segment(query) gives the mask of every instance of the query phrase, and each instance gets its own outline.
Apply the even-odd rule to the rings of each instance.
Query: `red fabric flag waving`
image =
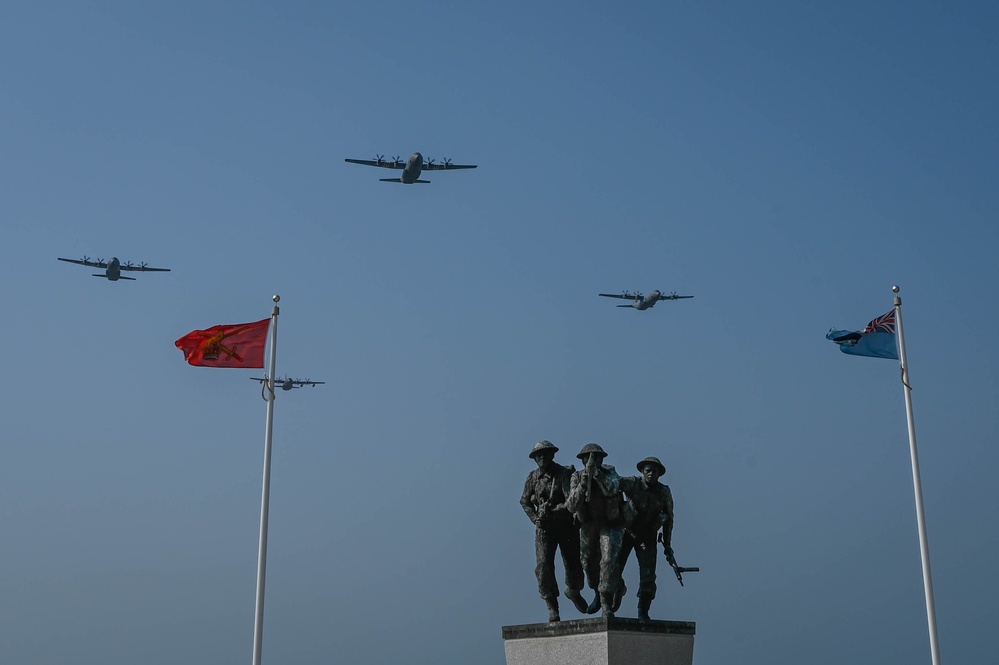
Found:
[[[183,352],[188,363],[197,366],[247,368],[263,368],[266,342],[270,318],[253,323],[229,325],[217,325],[206,330],[195,330],[175,341],[175,345]]]

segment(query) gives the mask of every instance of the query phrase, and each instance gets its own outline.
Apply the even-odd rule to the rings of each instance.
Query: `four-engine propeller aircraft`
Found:
[[[675,291],[668,295],[664,295],[660,290],[654,290],[647,295],[643,296],[641,292],[630,293],[626,291],[622,294],[610,294],[600,293],[599,296],[623,299],[634,301],[630,304],[622,305],[617,305],[617,307],[625,307],[634,308],[641,311],[651,308],[658,302],[662,300],[675,300],[693,298],[693,296],[681,295],[677,295]]]
[[[325,384],[325,382],[319,381],[303,380],[293,379],[289,377],[283,378],[279,377],[275,379],[275,386],[281,388],[282,390],[289,391],[295,388],[300,388],[307,385],[312,386]],[[260,382],[261,384],[265,383],[268,379],[264,378],[258,378],[254,377],[250,379]]]
[[[105,269],[105,273],[95,273],[91,276],[102,277],[112,281],[117,281],[121,279],[135,281],[135,278],[122,275],[121,271],[160,272],[171,271],[167,268],[158,268],[150,267],[144,262],[137,264],[133,264],[130,262],[121,263],[118,258],[113,257],[106,262],[101,257],[95,261],[91,261],[89,257],[85,256],[80,260],[56,257],[61,261],[97,268]]]
[[[445,158],[442,163],[434,163],[434,159],[425,160],[420,152],[414,152],[404,163],[398,155],[390,160],[386,160],[383,155],[376,155],[374,160],[345,159],[345,162],[398,170],[403,170],[400,178],[381,178],[380,180],[386,182],[396,182],[406,184],[420,183],[429,184],[429,180],[419,180],[422,170],[440,170],[473,169],[478,165],[453,164],[450,159]]]

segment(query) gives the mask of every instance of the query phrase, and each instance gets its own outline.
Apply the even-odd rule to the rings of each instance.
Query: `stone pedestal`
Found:
[[[507,665],[692,665],[695,628],[694,622],[656,621],[643,623],[635,619],[614,617],[507,626],[502,627]]]

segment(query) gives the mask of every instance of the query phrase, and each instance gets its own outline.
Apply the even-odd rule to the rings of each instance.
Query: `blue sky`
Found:
[[[328,382],[318,388],[279,394],[276,406],[264,660],[502,664],[501,626],[545,619],[533,574],[533,529],[517,503],[535,440],[552,439],[566,464],[587,441],[599,442],[622,472],[649,454],[663,459],[678,508],[674,542],[681,563],[703,568],[681,590],[663,563],[652,617],[697,622],[695,663],[930,662],[902,392],[895,361],[846,357],[823,337],[829,328],[858,328],[892,308],[891,284],[901,286],[943,659],[970,663],[988,648],[999,584],[994,574],[997,364],[987,332],[996,327],[998,174],[996,9],[984,2],[708,3],[231,3],[13,2],[0,9],[0,224],[6,301],[3,464],[0,468],[0,656],[6,663],[244,663],[250,658],[265,407],[250,371],[187,367],[172,341],[191,330],[264,318],[282,295],[278,371]],[[342,161],[416,152],[480,166],[476,171],[428,174],[429,186],[378,183],[390,173]],[[173,271],[112,284],[55,258],[87,255],[147,262]],[[658,289],[696,295],[643,312],[619,309],[596,293]]]

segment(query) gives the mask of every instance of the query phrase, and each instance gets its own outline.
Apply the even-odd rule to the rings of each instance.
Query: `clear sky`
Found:
[[[277,396],[263,662],[503,664],[501,626],[545,620],[534,577],[533,528],[517,504],[535,440],[551,439],[567,464],[586,442],[599,442],[623,474],[648,454],[662,458],[676,502],[674,544],[681,564],[702,567],[681,590],[663,561],[652,617],[697,622],[695,663],[930,663],[902,386],[897,361],[847,357],[823,337],[830,327],[856,329],[892,308],[891,284],[901,285],[943,661],[981,662],[997,622],[997,362],[994,347],[999,156],[997,10],[990,2],[582,2],[7,2],[0,9],[0,274],[6,287],[0,481],[0,660],[6,663],[239,664],[250,661],[265,411],[254,371],[190,368],[172,342],[192,329],[263,319],[282,295],[277,372],[328,383]],[[426,174],[432,185],[381,184],[391,172],[343,162],[416,152],[480,166],[474,171]],[[171,268],[114,284],[55,258],[87,255]],[[657,289],[697,296],[638,313],[596,293]],[[634,617],[636,600],[629,594],[621,615]]]

